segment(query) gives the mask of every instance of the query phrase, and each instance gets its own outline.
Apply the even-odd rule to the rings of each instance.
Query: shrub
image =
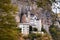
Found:
[[[56,40],[60,40],[60,28],[57,27],[53,25],[51,25],[49,29],[50,32],[53,39]]]

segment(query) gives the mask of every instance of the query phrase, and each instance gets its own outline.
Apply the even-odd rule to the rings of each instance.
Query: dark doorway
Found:
[[[32,31],[32,26],[29,26],[29,33],[33,32]]]

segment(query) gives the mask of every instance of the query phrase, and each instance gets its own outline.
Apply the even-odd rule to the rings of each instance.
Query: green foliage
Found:
[[[17,35],[18,36],[17,30],[15,29],[4,28],[0,28],[0,40],[17,40],[18,39]]]
[[[56,40],[60,40],[60,28],[57,27],[53,25],[51,25],[49,30],[51,34],[53,39]]]
[[[43,24],[41,30],[41,31],[45,33],[47,33],[45,29],[43,28]]]
[[[15,18],[14,15],[16,14],[13,14],[17,11],[17,7],[15,7],[10,3],[4,3],[7,1],[10,2],[10,0],[4,0],[6,1],[1,0],[0,1],[0,5],[1,3],[0,8],[0,27],[12,27],[16,26]]]
[[[11,0],[0,0],[0,3],[5,3],[10,4]]]
[[[28,35],[29,39],[34,40],[35,37],[37,39],[39,37],[41,37],[41,35],[39,34],[32,33]]]
[[[32,31],[38,31],[37,28],[32,28]]]
[[[38,7],[42,7],[42,8],[47,10],[51,10],[52,3],[56,1],[53,0],[37,0],[37,2],[36,2]]]
[[[16,27],[17,27],[17,25],[15,19],[15,14],[17,10],[17,7],[11,4],[11,0],[0,0],[0,40],[18,40],[18,31]]]
[[[31,34],[28,35],[28,36],[30,40],[35,40],[33,39],[40,40],[51,40],[51,36],[45,33],[44,34],[36,33],[37,34],[33,33]]]

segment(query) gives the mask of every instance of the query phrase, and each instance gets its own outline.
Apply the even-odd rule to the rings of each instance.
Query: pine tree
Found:
[[[16,26],[17,28],[17,25],[15,19],[15,14],[17,10],[17,7],[16,7],[11,4],[11,0],[0,0],[0,40],[18,40],[18,32]]]

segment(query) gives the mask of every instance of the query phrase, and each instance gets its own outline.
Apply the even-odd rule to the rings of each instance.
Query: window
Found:
[[[49,11],[47,14],[46,12],[46,17],[50,17]]]
[[[30,14],[31,17],[35,16],[33,15],[35,14]]]
[[[49,20],[49,18],[46,19]]]

